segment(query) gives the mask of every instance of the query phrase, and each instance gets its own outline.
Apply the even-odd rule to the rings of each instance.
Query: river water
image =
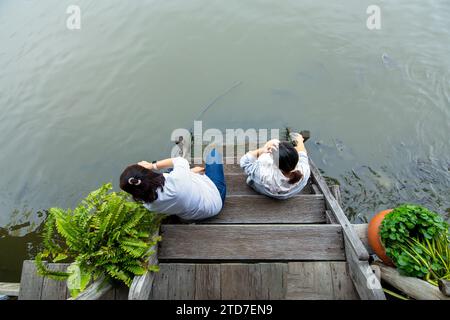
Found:
[[[33,255],[39,242],[38,228],[44,217],[43,211],[52,206],[69,207],[104,182],[112,181],[116,187],[119,174],[126,164],[144,159],[151,160],[168,156],[170,133],[176,128],[188,128],[205,105],[235,83],[242,83],[217,101],[203,116],[203,128],[282,128],[287,126],[310,129],[313,138],[306,144],[312,158],[325,174],[340,184],[346,213],[353,222],[365,222],[378,210],[406,202],[420,203],[448,218],[450,211],[450,2],[446,0],[425,1],[417,0],[378,1],[381,11],[381,30],[369,30],[366,25],[368,7],[373,1],[359,0],[334,1],[190,0],[131,1],[109,0],[72,1],[62,0],[2,0],[0,4],[0,228],[0,281],[19,281],[22,260]],[[73,3],[81,8],[81,30],[68,30],[66,9]]]

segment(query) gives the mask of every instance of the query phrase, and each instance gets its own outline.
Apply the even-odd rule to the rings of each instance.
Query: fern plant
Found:
[[[75,297],[86,288],[89,283],[96,280],[101,276],[105,276],[106,280],[118,280],[130,286],[135,275],[142,275],[148,271],[158,271],[157,266],[148,266],[147,261],[152,254],[151,247],[160,241],[160,237],[153,236],[159,228],[163,216],[146,210],[142,205],[131,200],[125,192],[111,192],[113,186],[109,183],[90,193],[74,210],[68,209],[52,208],[48,210],[48,215],[44,225],[43,240],[44,250],[36,255],[35,262],[39,274],[57,280],[68,280],[71,296]],[[66,272],[49,270],[43,261],[44,259],[54,262],[72,262]],[[77,285],[73,285],[75,280]]]

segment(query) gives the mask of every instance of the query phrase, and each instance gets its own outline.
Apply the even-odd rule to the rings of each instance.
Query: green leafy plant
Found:
[[[440,215],[421,206],[405,204],[396,208],[390,213],[386,215],[380,227],[380,235],[387,254],[392,260],[401,273],[404,275],[417,277],[425,280],[434,285],[438,285],[438,279],[450,279],[450,255],[449,226]]]
[[[147,261],[152,253],[151,247],[160,241],[160,237],[153,236],[158,229],[163,216],[146,210],[140,203],[133,202],[125,192],[111,192],[113,186],[109,183],[90,193],[74,210],[55,208],[49,209],[47,218],[44,225],[43,240],[44,250],[37,255],[35,260],[38,273],[57,280],[77,281],[77,287],[69,286],[73,298],[87,287],[90,282],[97,280],[100,276],[104,276],[106,280],[118,280],[130,286],[134,276],[143,274],[148,271],[158,271],[157,266],[148,266]],[[49,270],[43,261],[44,259],[54,262],[71,262],[67,272]]]

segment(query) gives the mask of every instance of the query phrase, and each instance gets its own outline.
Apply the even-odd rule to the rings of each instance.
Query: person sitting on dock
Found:
[[[247,152],[240,160],[240,165],[247,176],[247,184],[256,191],[267,196],[278,199],[287,199],[299,193],[305,187],[310,176],[310,170],[308,158],[304,143],[304,139],[302,135],[298,133],[291,133],[291,137],[296,145],[291,142],[285,141],[280,142],[278,139],[269,140],[262,148]]]
[[[187,160],[181,157],[171,158],[151,163],[144,161],[128,166],[120,176],[120,188],[131,194],[136,201],[141,201],[148,210],[169,215],[175,215],[184,220],[199,220],[209,218],[218,214],[223,206],[226,194],[226,186],[223,168],[223,163],[220,155],[214,148],[207,157],[205,167],[195,167],[191,169]],[[173,168],[170,173],[161,173],[154,170]]]

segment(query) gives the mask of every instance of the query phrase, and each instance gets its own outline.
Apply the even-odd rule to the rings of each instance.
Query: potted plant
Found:
[[[399,270],[400,274],[420,278],[427,281],[437,287],[439,279],[450,280],[450,251],[449,226],[440,215],[421,206],[405,204],[398,207],[389,212],[385,213],[383,218],[379,227],[379,236],[387,256]]]
[[[125,192],[111,192],[113,186],[109,183],[90,193],[74,210],[68,209],[52,208],[48,210],[48,215],[44,227],[43,240],[44,250],[37,254],[35,261],[39,275],[44,275],[56,280],[66,280],[70,283],[77,282],[77,286],[68,286],[72,297],[76,297],[91,282],[103,277],[107,280],[118,280],[130,287],[134,276],[144,274],[147,270],[158,271],[157,266],[147,266],[147,260],[152,253],[149,249],[161,239],[154,236],[158,230],[162,216],[148,211],[139,203],[133,202]],[[43,258],[55,262],[70,262],[67,272],[60,272],[49,270],[43,262]]]
[[[388,209],[382,211],[378,213],[373,217],[369,223],[368,228],[368,241],[370,246],[381,260],[386,264],[390,266],[394,266],[393,262],[387,255],[383,244],[381,240],[380,233],[380,226],[384,219],[386,215],[393,211],[392,209]]]

